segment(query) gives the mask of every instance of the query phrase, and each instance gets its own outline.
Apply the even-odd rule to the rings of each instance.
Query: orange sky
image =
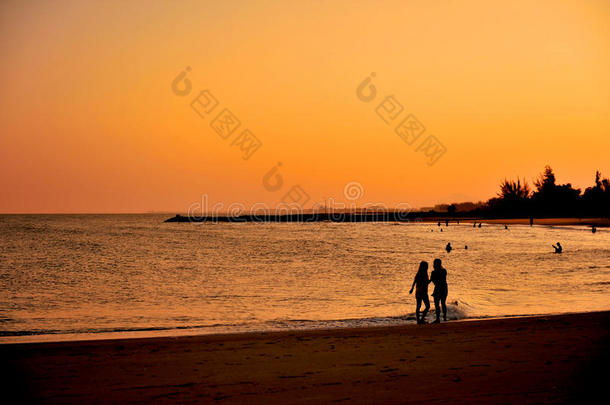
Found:
[[[535,177],[547,163],[555,169],[558,180],[584,188],[592,183],[595,169],[610,177],[610,2],[606,1],[328,1],[209,1],[160,2],[2,1],[0,9],[0,212],[139,212],[152,210],[185,211],[205,193],[211,202],[276,205],[293,185],[299,184],[311,198],[306,206],[328,197],[344,201],[344,184],[355,181],[364,187],[364,195],[355,203],[382,202],[391,206],[403,201],[415,207],[443,202],[487,199],[495,194],[503,177]],[[448,151],[431,167],[423,153],[404,143],[374,110],[387,95],[392,95],[427,128],[423,137],[433,133]],[[225,107],[233,111],[242,124],[227,141],[210,129],[210,120]],[[232,141],[246,127],[262,141],[262,147],[246,161]],[[205,88],[221,102],[208,118],[200,118],[188,104]],[[181,98],[172,92],[171,81],[188,65],[193,92]],[[378,98],[367,104],[356,97],[356,88],[372,71]],[[285,185],[276,192],[263,187],[263,176],[279,161]]]

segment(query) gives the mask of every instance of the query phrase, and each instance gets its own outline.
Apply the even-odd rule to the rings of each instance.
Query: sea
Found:
[[[594,233],[586,226],[544,226],[484,224],[474,229],[472,223],[444,224],[416,222],[340,223],[163,223],[171,215],[157,214],[121,215],[87,215],[0,215],[0,343],[166,336],[401,325],[415,322],[415,297],[408,293],[420,262],[440,258],[448,273],[448,315],[449,321],[610,310],[610,229],[600,228]],[[555,255],[552,245],[561,242],[564,253]],[[448,242],[455,248],[448,254],[444,248]],[[433,303],[429,321],[435,316]]]

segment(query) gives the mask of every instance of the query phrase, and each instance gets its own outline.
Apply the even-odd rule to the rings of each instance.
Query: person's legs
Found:
[[[434,300],[436,316],[436,320],[435,323],[439,323],[440,321],[440,309],[439,305],[440,297],[436,296],[434,296]]]
[[[443,313],[443,317],[444,321],[447,321],[447,311],[446,300],[446,296],[443,296],[441,300]]]
[[[421,319],[422,322],[425,322],[425,318],[430,308],[430,304],[428,295],[426,295],[422,297],[423,302],[425,306],[425,308],[422,314]]]
[[[418,325],[420,322],[420,315],[419,317],[421,305],[422,301],[421,297],[416,296],[416,318]]]

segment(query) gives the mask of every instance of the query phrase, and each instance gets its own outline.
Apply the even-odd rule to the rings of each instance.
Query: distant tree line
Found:
[[[553,170],[548,164],[533,184],[535,189],[531,189],[525,179],[510,180],[506,179],[500,184],[500,189],[497,196],[485,202],[473,203],[445,204],[437,205],[427,213],[442,212],[450,216],[477,216],[502,218],[547,217],[610,217],[610,182],[608,178],[603,178],[599,170],[595,174],[594,184],[583,192],[569,183],[558,185]]]

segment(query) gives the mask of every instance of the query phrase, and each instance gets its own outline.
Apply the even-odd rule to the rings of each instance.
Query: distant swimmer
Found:
[[[449,242],[446,246],[446,249],[447,253],[450,253],[453,248],[452,247],[450,243]]]
[[[555,250],[554,254],[555,253],[562,253],[562,249],[563,250],[561,245],[558,241],[557,243],[557,245],[558,246],[552,245]]]
[[[468,245],[465,245],[464,249],[467,250],[468,249]]]
[[[592,233],[596,233],[597,230],[595,226],[593,226],[592,229]]]

